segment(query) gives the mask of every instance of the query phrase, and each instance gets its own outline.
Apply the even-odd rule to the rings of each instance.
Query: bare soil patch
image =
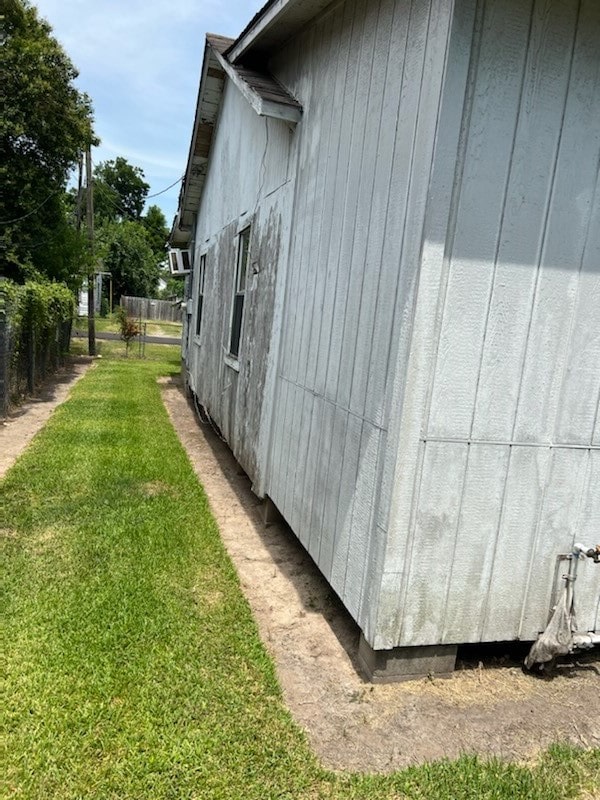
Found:
[[[92,363],[93,359],[86,357],[71,358],[69,363],[45,382],[35,397],[29,398],[19,406],[11,411],[8,417],[0,422],[0,478],[6,473],[39,430],[45,425],[55,408],[66,400],[72,388],[85,373]]]
[[[262,639],[275,660],[286,703],[324,765],[328,768],[383,773],[433,759],[458,757],[465,752],[516,760],[529,760],[553,742],[560,741],[587,747],[600,747],[600,682],[592,656],[559,670],[554,677],[543,679],[524,674],[514,660],[486,658],[465,663],[449,680],[423,680],[391,685],[370,685],[359,673],[356,660],[359,630],[287,525],[263,526],[260,501],[250,492],[250,485],[231,454],[210,427],[200,425],[178,382],[163,381],[163,398],[176,431],[209,498],[210,505],[261,632]]]

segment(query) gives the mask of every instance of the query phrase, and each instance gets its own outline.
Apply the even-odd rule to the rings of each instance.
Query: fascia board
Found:
[[[194,155],[199,127],[201,119],[201,107],[211,56],[214,51],[206,41],[205,46],[198,93],[192,134],[186,167],[184,175],[184,181],[178,199],[178,208],[169,237],[170,242],[180,242],[189,240],[191,234],[192,226],[182,224],[186,210],[188,195],[192,179],[191,173],[194,161]]]
[[[236,41],[232,47],[228,52],[228,57],[233,64],[240,58],[258,37],[272,26],[283,11],[289,6],[294,4],[298,0],[277,0],[263,15],[250,30]]]
[[[216,57],[226,74],[258,115],[272,117],[294,123],[298,123],[302,117],[302,110],[298,107],[275,102],[264,99],[245,82],[239,75],[236,70],[226,58],[216,51],[213,51]]]

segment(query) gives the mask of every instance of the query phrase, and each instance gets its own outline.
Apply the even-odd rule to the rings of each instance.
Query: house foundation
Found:
[[[284,521],[284,519],[277,507],[269,497],[265,496],[263,507],[263,521],[266,528]]]
[[[361,632],[358,654],[358,660],[361,667],[370,681],[374,683],[389,683],[422,678],[429,676],[439,678],[446,678],[451,676],[454,670],[457,652],[457,645],[442,645],[403,647],[397,647],[390,650],[374,650],[368,643]]]

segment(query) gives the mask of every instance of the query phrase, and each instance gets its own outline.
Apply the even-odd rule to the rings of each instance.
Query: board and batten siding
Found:
[[[469,62],[457,151],[436,150],[432,186],[451,186],[448,217],[426,226],[415,327],[406,387],[412,403],[398,427],[399,454],[381,593],[371,625],[377,646],[532,639],[545,627],[564,565],[557,567],[557,557],[578,541],[596,545],[600,529],[600,2],[588,0],[484,0],[477,4],[473,39],[466,52],[462,38],[451,38],[449,62]],[[576,592],[579,629],[600,630],[600,569],[588,560],[581,562]],[[473,4],[464,0],[456,5],[456,16],[469,17]],[[428,218],[437,216],[436,197],[430,195]]]
[[[271,70],[303,105],[303,119],[298,129],[295,197],[277,378],[275,409],[266,490],[353,616],[361,624],[372,605],[383,569],[381,558],[386,539],[379,534],[389,503],[382,481],[388,448],[388,422],[400,409],[390,406],[391,373],[402,372],[407,356],[432,153],[450,23],[450,5],[442,0],[350,0],[333,6],[287,44],[271,61]]]
[[[260,484],[268,442],[268,399],[274,369],[273,324],[278,315],[277,281],[287,256],[292,193],[289,173],[292,132],[286,122],[258,116],[235,86],[226,81],[193,241],[194,259],[193,294],[195,306],[191,317],[187,361],[190,386],[226,438],[235,456],[256,484]],[[230,341],[238,233],[251,225],[250,256],[238,366],[235,370],[227,357]],[[201,256],[206,256],[204,295],[200,335],[196,337],[199,266]]]

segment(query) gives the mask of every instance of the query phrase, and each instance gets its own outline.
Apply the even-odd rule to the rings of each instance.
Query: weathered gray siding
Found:
[[[470,54],[466,94],[454,98],[463,110],[456,150],[443,148],[452,140],[452,128],[442,131],[435,160],[427,222],[415,332],[405,391],[411,395],[397,434],[400,450],[382,589],[373,637],[380,646],[534,638],[547,622],[555,580],[556,558],[580,539],[595,544],[600,530],[600,443],[598,415],[600,370],[600,4],[594,0],[488,0],[478,3],[471,49],[460,34],[452,39],[450,63],[463,65]],[[589,562],[582,564],[577,590],[580,628],[599,629],[600,572]],[[464,0],[457,5],[457,25],[472,15],[473,3]],[[442,214],[444,187],[451,185],[447,215]]]
[[[545,625],[556,584],[556,559],[578,540],[595,544],[600,525],[600,2],[583,0],[348,0],[336,3],[273,56],[271,70],[304,107],[298,127],[258,117],[232,84],[226,85],[195,234],[195,256],[208,255],[203,328],[199,340],[192,335],[188,359],[193,387],[223,432],[260,494],[269,494],[375,647],[533,638]],[[252,222],[252,281],[246,297],[238,373],[227,364],[237,233]],[[577,593],[581,629],[599,629],[599,567],[583,562]]]
[[[260,484],[268,435],[263,416],[269,405],[269,376],[273,366],[272,325],[278,302],[276,295],[278,273],[287,255],[291,192],[288,172],[291,131],[286,123],[258,116],[234,86],[227,81],[216,131],[193,242],[195,255],[194,298],[198,296],[198,267],[200,256],[206,254],[205,296],[200,337],[195,336],[197,305],[191,318],[190,347],[187,359],[192,388],[222,431],[238,460],[256,484]],[[251,268],[245,300],[238,372],[229,365],[225,357],[229,348],[235,271],[237,234],[247,225],[252,225]]]
[[[302,104],[305,112],[297,133],[297,165],[292,235],[282,328],[273,434],[266,489],[352,614],[361,622],[370,607],[372,591],[382,569],[379,526],[385,526],[389,496],[381,487],[389,418],[400,410],[390,408],[388,387],[393,376],[406,362],[429,176],[450,18],[449,3],[423,0],[348,0],[327,12],[285,46],[270,67]]]

